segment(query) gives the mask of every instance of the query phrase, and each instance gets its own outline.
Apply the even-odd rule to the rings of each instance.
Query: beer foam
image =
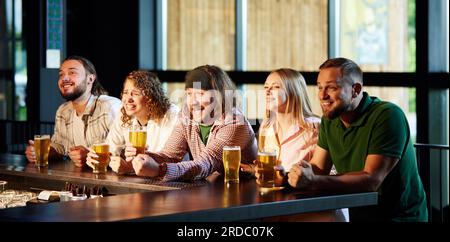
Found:
[[[263,155],[272,156],[276,156],[276,151],[258,151],[258,154],[256,155],[261,156],[265,156]]]
[[[229,146],[227,147],[223,147],[223,150],[240,150],[240,146]]]
[[[50,135],[41,135],[39,136],[35,136],[34,139],[37,140],[41,140],[50,139]]]
[[[107,143],[96,143],[92,145],[96,146],[105,146],[110,144]]]

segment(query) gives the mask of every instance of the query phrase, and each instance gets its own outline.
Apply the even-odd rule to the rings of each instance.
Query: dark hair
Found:
[[[328,68],[339,68],[341,73],[341,78],[346,81],[351,85],[357,82],[363,84],[363,75],[362,71],[358,65],[356,63],[349,59],[343,58],[333,58],[335,59],[330,59],[326,61],[321,65],[320,64],[319,70],[320,70]]]
[[[147,71],[137,70],[139,71],[134,71],[128,74],[125,80],[124,85],[128,81],[132,81],[137,88],[141,90],[145,99],[145,105],[149,112],[147,118],[152,120],[159,121],[164,117],[166,113],[170,108],[171,105],[169,100],[163,91],[161,83],[158,77],[153,73]],[[123,126],[131,124],[132,117],[127,115],[124,107],[121,108],[122,116],[122,124]]]
[[[236,88],[234,84],[226,72],[225,72],[220,68],[216,66],[212,65],[203,65],[196,68],[188,72],[185,77],[185,88],[195,88],[205,90],[214,90],[220,93],[221,97],[222,114],[226,113],[231,108],[236,105],[236,100],[234,100],[234,92]],[[232,105],[227,107],[226,103]]]
[[[100,83],[98,79],[98,76],[94,66],[91,61],[83,57],[75,55],[74,55],[67,57],[63,62],[71,60],[75,60],[81,63],[88,74],[93,74],[95,77],[95,79],[92,86],[91,93],[96,96],[103,95],[107,95],[108,93],[107,92]]]

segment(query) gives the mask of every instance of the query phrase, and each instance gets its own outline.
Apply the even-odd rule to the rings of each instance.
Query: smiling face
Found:
[[[144,118],[148,115],[148,111],[146,107],[146,99],[142,92],[139,88],[135,87],[135,83],[133,80],[127,79],[125,82],[124,87],[122,93],[122,103],[126,113],[129,116],[133,116],[138,118]]]
[[[59,87],[62,97],[68,101],[72,101],[75,100],[87,92],[91,91],[93,81],[95,80],[95,76],[86,72],[85,68],[83,66],[79,61],[75,60],[70,60],[63,62],[60,68],[59,73],[58,87]]]
[[[217,115],[221,115],[221,110],[218,110],[219,106],[218,105],[216,94],[217,92],[213,90],[205,90],[193,88],[186,88],[186,104],[190,113],[191,119],[199,123],[203,124],[210,125],[217,119]]]
[[[281,77],[275,72],[273,72],[268,76],[264,85],[266,101],[266,109],[276,112],[285,112],[288,98],[287,94],[282,85],[283,85]]]
[[[341,77],[341,73],[340,69],[336,67],[321,69],[319,73],[317,83],[319,91],[319,95],[320,103],[324,116],[330,119],[333,119],[342,115],[344,112],[351,111],[352,103],[352,85],[344,81]]]

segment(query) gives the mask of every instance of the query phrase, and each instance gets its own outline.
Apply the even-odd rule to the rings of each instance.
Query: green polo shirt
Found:
[[[350,219],[354,221],[361,219],[366,220],[417,221],[427,221],[426,196],[418,172],[415,153],[410,137],[410,132],[407,120],[401,109],[393,103],[384,102],[375,97],[370,97],[364,92],[361,106],[359,110],[359,116],[347,129],[339,118],[332,119],[322,118],[319,135],[318,145],[329,152],[332,161],[338,173],[344,173],[363,170],[367,154],[381,154],[386,156],[398,158],[399,162],[386,177],[378,190],[379,197],[377,206],[350,209]]]
[[[207,144],[207,140],[208,140],[212,125],[204,125],[200,124],[199,126],[200,130],[201,139],[205,146]]]

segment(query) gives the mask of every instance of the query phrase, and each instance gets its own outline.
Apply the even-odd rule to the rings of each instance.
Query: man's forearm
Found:
[[[311,188],[314,190],[326,190],[330,191],[347,192],[355,192],[372,191],[376,191],[378,187],[377,183],[369,173],[362,171],[358,172],[353,172],[347,173],[343,175],[316,175],[311,183]]]

